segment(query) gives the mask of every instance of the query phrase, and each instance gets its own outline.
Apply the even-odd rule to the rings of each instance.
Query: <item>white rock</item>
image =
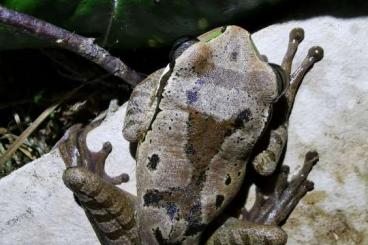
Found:
[[[295,173],[303,163],[304,154],[311,149],[319,150],[320,161],[313,170],[310,177],[315,183],[315,190],[305,197],[290,217],[284,228],[289,234],[288,244],[368,244],[368,223],[367,218],[368,190],[368,166],[368,51],[366,43],[368,39],[368,18],[338,19],[327,17],[321,17],[308,20],[291,22],[269,27],[253,35],[254,41],[261,54],[266,54],[271,62],[280,64],[287,45],[289,31],[297,26],[305,29],[305,39],[301,45],[295,59],[294,68],[301,62],[310,46],[321,45],[325,51],[325,58],[316,65],[304,80],[297,97],[290,121],[288,148],[284,163],[291,166],[291,172]],[[1,195],[0,202],[0,244],[99,244],[83,212],[74,202],[71,192],[63,186],[61,177],[64,166],[57,152],[52,152],[16,171],[0,180]],[[134,173],[135,165],[129,154],[127,142],[122,139],[121,129],[125,107],[121,107],[116,113],[110,115],[103,124],[87,137],[91,149],[97,151],[105,141],[110,141],[114,148],[107,161],[109,173],[119,174],[123,171],[131,175],[131,181],[120,186],[133,194],[136,190]]]
[[[271,62],[280,64],[288,38],[288,31],[295,27],[302,27],[305,31],[305,38],[298,51],[293,65],[294,69],[302,60],[311,46],[318,45],[323,47],[325,56],[323,60],[315,65],[312,70],[306,77],[297,96],[290,120],[288,148],[285,159],[284,164],[291,166],[291,173],[295,172],[301,167],[305,153],[312,148],[320,153],[320,161],[313,170],[309,178],[315,182],[315,190],[307,195],[292,214],[284,228],[289,235],[288,244],[368,244],[368,190],[368,53],[367,45],[368,35],[366,28],[368,24],[368,18],[344,19],[337,19],[329,17],[324,17],[272,26],[258,32],[253,37],[254,41],[262,54],[266,54]]]
[[[0,180],[1,195],[0,200],[0,245],[47,244],[63,245],[70,244],[84,244],[88,245],[99,244],[96,236],[83,211],[75,202],[71,191],[64,186],[62,179],[62,174],[65,167],[58,151],[55,150],[39,159],[28,164]],[[127,183],[120,186],[131,193],[136,193],[135,174],[135,162],[130,156],[128,144],[122,137],[122,122],[125,114],[126,106],[122,106],[118,111],[109,115],[101,125],[90,133],[87,138],[89,148],[94,151],[98,151],[102,146],[103,142],[110,141],[114,147],[107,160],[107,172],[112,175],[117,175],[122,172],[128,173],[132,179]]]

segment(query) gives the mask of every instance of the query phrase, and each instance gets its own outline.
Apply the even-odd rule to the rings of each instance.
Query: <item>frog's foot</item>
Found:
[[[135,217],[135,197],[106,181],[85,168],[81,167],[72,167],[65,170],[63,176],[63,181],[68,188],[73,191],[75,199],[84,210],[101,243],[105,245],[118,244],[138,244],[138,235]]]
[[[310,48],[306,57],[303,61],[301,65],[291,74],[292,61],[294,57],[298,47],[304,38],[304,30],[300,28],[294,28],[290,33],[289,38],[289,42],[288,46],[287,51],[283,59],[282,65],[281,65],[285,72],[287,77],[291,78],[290,79],[289,85],[286,91],[285,95],[288,105],[288,109],[289,113],[290,113],[297,91],[306,73],[312,68],[314,64],[322,59],[324,54],[323,50],[320,46],[315,46]]]
[[[286,53],[283,59],[281,66],[284,70],[287,76],[290,76],[291,72],[292,61],[295,55],[299,45],[303,40],[304,38],[304,30],[301,28],[295,28],[290,32],[289,37],[289,41]]]
[[[66,133],[57,145],[67,168],[74,167],[82,167],[94,173],[108,182],[114,185],[120,184],[129,180],[128,174],[124,173],[118,176],[112,177],[108,175],[105,171],[105,163],[106,159],[111,152],[112,148],[111,144],[109,142],[105,142],[101,150],[97,152],[93,152],[89,150],[87,144],[86,139],[89,132],[98,126],[99,126],[102,120],[98,120],[89,124],[84,129],[80,124],[72,126]]]
[[[314,188],[313,182],[307,180],[308,175],[314,166],[319,160],[318,153],[314,151],[311,151],[306,154],[304,164],[302,168],[296,176],[289,182],[287,180],[289,173],[289,166],[282,166],[276,184],[273,194],[266,199],[259,189],[256,190],[256,200],[252,209],[248,212],[243,210],[243,219],[253,223],[262,224],[280,225],[285,221],[301,199],[306,193]]]
[[[63,177],[64,184],[73,192],[76,202],[83,208],[101,243],[105,245],[118,244],[138,244],[138,236],[136,224],[134,216],[135,208],[135,198],[130,194],[115,186],[123,182],[127,182],[129,178],[127,174],[122,174],[116,177],[111,177],[104,171],[105,161],[112,149],[111,143],[105,143],[100,151],[94,153],[88,149],[86,141],[87,134],[93,129],[100,125],[101,121],[97,121],[92,123],[84,128],[80,125],[76,125],[69,129],[63,138],[58,144],[59,149],[67,168],[64,172]]]
[[[289,108],[289,112],[290,112],[298,89],[304,77],[307,73],[313,66],[316,62],[320,61],[323,57],[324,52],[322,48],[318,46],[317,46],[310,48],[307,55],[304,59],[301,65],[291,74],[290,79],[290,83],[288,88],[285,94],[288,104]]]

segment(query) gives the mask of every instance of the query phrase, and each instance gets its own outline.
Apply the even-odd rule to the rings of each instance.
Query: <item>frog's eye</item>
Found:
[[[169,56],[170,60],[170,68],[173,68],[175,64],[175,60],[187,49],[192,45],[198,42],[199,40],[194,38],[190,38],[186,37],[187,38],[182,38],[175,42]]]
[[[276,75],[278,95],[277,96],[274,100],[274,102],[277,102],[279,98],[283,96],[285,93],[288,87],[289,81],[288,76],[287,76],[285,71],[284,70],[281,66],[275,64],[269,63],[269,64],[272,68],[274,71]]]

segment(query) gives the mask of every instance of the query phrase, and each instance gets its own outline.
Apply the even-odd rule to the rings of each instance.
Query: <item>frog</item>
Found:
[[[63,174],[63,182],[72,191],[77,202],[84,210],[101,244],[273,244],[286,244],[287,235],[281,226],[305,194],[313,189],[313,183],[306,178],[319,159],[317,151],[307,151],[302,169],[288,182],[289,168],[280,163],[286,144],[289,118],[297,92],[305,75],[323,56],[323,49],[317,46],[310,48],[306,57],[295,71],[291,72],[292,61],[304,36],[303,28],[295,28],[290,32],[287,50],[281,65],[269,63],[267,57],[259,53],[249,32],[238,26],[229,25],[217,28],[193,39],[186,39],[175,44],[170,56],[170,63],[165,67],[154,72],[134,88],[128,103],[123,129],[124,138],[129,141],[136,160],[137,197],[115,186],[128,181],[129,177],[126,173],[113,177],[105,173],[105,161],[112,149],[111,144],[107,141],[99,152],[91,152],[86,145],[87,134],[100,124],[101,120],[93,122],[84,128],[80,124],[70,128],[59,144],[59,149],[67,168]],[[228,209],[243,191],[249,169],[253,169],[260,176],[276,176],[273,193],[266,195],[257,187],[255,203],[251,209],[246,209],[245,202],[240,204],[240,209],[229,214]]]

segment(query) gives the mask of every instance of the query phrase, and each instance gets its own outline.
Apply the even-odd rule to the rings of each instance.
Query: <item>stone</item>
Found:
[[[303,82],[298,93],[290,119],[288,144],[284,164],[291,166],[291,173],[295,173],[301,167],[305,153],[309,150],[317,150],[320,156],[320,160],[312,171],[309,179],[315,183],[315,190],[307,194],[291,215],[283,227],[289,235],[288,244],[308,244],[312,245],[323,244],[368,244],[368,140],[368,51],[366,43],[368,39],[366,28],[368,21],[367,17],[351,19],[338,19],[330,17],[323,17],[302,21],[293,21],[283,24],[270,26],[254,34],[253,39],[261,54],[266,54],[270,62],[280,64],[288,38],[288,32],[295,27],[302,27],[305,31],[305,39],[301,44],[293,64],[293,71],[299,65],[311,46],[318,45],[324,48],[324,59],[316,64]]]
[[[0,180],[1,195],[0,200],[0,244],[5,245],[37,244],[41,245],[45,244],[61,245],[72,244],[99,245],[98,240],[82,209],[77,205],[70,190],[65,187],[62,180],[62,176],[65,166],[58,151],[53,151],[15,171]],[[119,186],[131,193],[136,193],[135,174],[135,162],[129,152],[128,142],[123,139],[122,132],[122,122],[125,114],[126,104],[114,112],[109,114],[101,125],[90,133],[87,138],[89,148],[94,151],[98,151],[102,146],[103,142],[110,141],[114,147],[106,162],[107,174],[118,175],[117,173],[125,172],[130,175],[130,181]]]
[[[315,190],[304,197],[283,227],[289,235],[288,245],[303,244],[342,244],[368,244],[368,190],[368,164],[368,49],[366,49],[368,17],[345,19],[338,19],[330,17],[319,17],[301,21],[295,21],[274,25],[255,33],[252,37],[261,54],[266,54],[270,62],[280,64],[287,45],[289,31],[295,27],[305,28],[305,38],[296,55],[293,70],[299,65],[311,46],[319,45],[324,48],[325,56],[306,77],[300,89],[290,118],[289,137],[284,164],[291,166],[291,174],[295,174],[301,167],[305,153],[309,150],[318,150],[321,159],[308,178],[315,182]],[[0,202],[0,244],[99,244],[82,210],[75,204],[71,192],[63,185],[61,177],[64,166],[58,152],[54,151],[18,170],[0,180],[1,195]],[[134,172],[135,164],[129,153],[128,144],[123,138],[121,131],[123,118],[126,107],[122,106],[114,113],[109,113],[105,121],[88,136],[88,143],[91,149],[96,151],[101,148],[103,142],[110,141],[114,148],[107,161],[108,173],[119,174],[124,171],[132,176],[130,182],[119,186],[131,193],[136,193]]]

